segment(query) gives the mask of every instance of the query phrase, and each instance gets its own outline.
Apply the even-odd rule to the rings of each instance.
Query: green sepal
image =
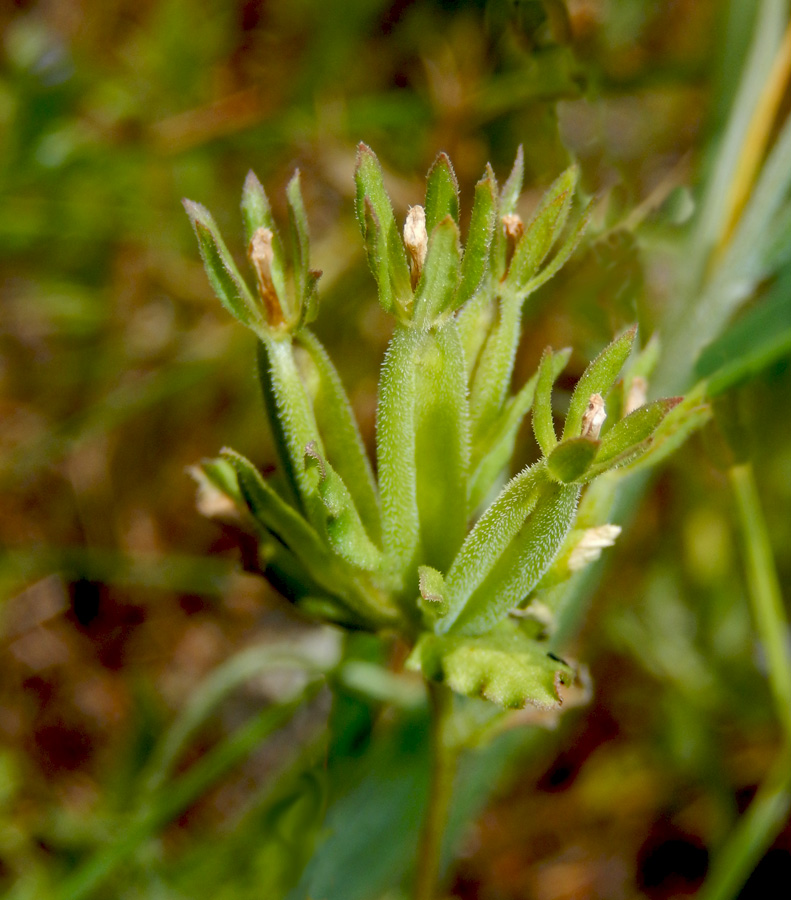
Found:
[[[606,395],[613,385],[631,350],[637,329],[636,324],[607,346],[586,369],[576,385],[571,399],[563,433],[563,439],[580,436],[583,416],[592,394]]]
[[[460,273],[460,251],[458,227],[449,214],[436,225],[430,235],[426,257],[421,277],[416,289],[413,305],[412,321],[419,327],[430,326],[448,310],[453,306]]]
[[[445,217],[450,216],[458,225],[459,217],[459,188],[456,176],[449,158],[446,153],[440,152],[428,172],[425,204],[426,228],[429,236],[433,230]]]
[[[203,205],[185,199],[183,203],[197,237],[200,252],[208,278],[214,292],[225,308],[241,323],[259,333],[265,328],[260,306],[241,275],[224,241],[210,212]]]
[[[376,543],[381,538],[381,518],[379,500],[374,474],[347,395],[337,371],[324,347],[309,329],[303,329],[295,338],[296,344],[308,353],[315,371],[314,388],[311,398],[315,418],[327,455],[338,473],[348,486],[356,507],[367,532]]]
[[[385,569],[397,588],[403,587],[407,575],[416,565],[419,537],[419,521],[416,486],[415,457],[415,357],[425,333],[398,324],[386,352],[380,375],[376,424],[378,475],[382,512],[382,538],[386,556]]]
[[[283,308],[287,308],[287,293],[285,273],[286,269],[284,251],[280,235],[277,228],[265,190],[252,170],[246,176],[242,194],[241,208],[245,237],[248,245],[258,228],[268,228],[272,233],[273,260],[271,266],[272,281]]]
[[[382,169],[376,156],[371,149],[364,144],[359,144],[355,171],[356,193],[356,213],[366,247],[369,264],[379,287],[380,302],[387,312],[392,312],[397,308],[403,313],[405,305],[411,297],[410,277],[405,251],[390,201],[384,185]]]
[[[552,390],[554,379],[553,353],[551,348],[545,348],[538,371],[532,415],[533,429],[536,440],[544,456],[548,457],[557,444],[557,437],[554,426],[552,407]]]
[[[538,583],[555,558],[573,522],[580,490],[578,486],[546,482],[539,491],[530,515],[499,556],[446,630],[466,634],[481,634],[489,631],[506,616],[510,610],[520,605]]]
[[[564,227],[568,216],[578,175],[578,167],[572,166],[558,177],[546,193],[535,215],[519,240],[510,263],[505,285],[506,290],[515,294],[523,294],[529,282],[533,279]]]
[[[200,465],[189,471],[198,483],[199,489],[212,489],[223,494],[242,510],[246,508],[245,502],[240,492],[235,469],[227,460],[220,458],[202,459]]]
[[[469,599],[489,573],[522,527],[535,506],[541,492],[548,480],[544,462],[523,470],[510,481],[484,513],[467,536],[447,572],[446,581],[449,609],[437,627],[442,631],[447,631],[462,612]]]
[[[531,409],[533,404],[538,377],[537,372],[523,386],[518,393],[509,399],[504,408],[491,427],[473,446],[471,457],[470,498],[470,510],[474,511],[485,498],[497,480],[506,468],[513,454],[519,429],[524,418]],[[554,382],[566,366],[571,354],[571,348],[565,348],[552,354],[552,381]]]
[[[566,440],[555,447],[548,457],[547,462],[548,470],[554,479],[565,484],[569,484],[582,478],[593,463],[600,446],[600,442],[583,436]]]
[[[593,206],[588,205],[583,212],[550,262],[545,265],[523,288],[522,295],[526,296],[532,293],[549,280],[564,266],[576,248],[588,226]]]
[[[297,321],[299,325],[307,324],[315,319],[318,312],[318,302],[317,283],[321,273],[310,269],[309,250],[310,244],[307,217],[302,196],[299,171],[296,172],[287,185],[286,193],[289,215],[289,228],[297,307]]]
[[[483,637],[423,634],[407,661],[407,668],[421,671],[426,679],[445,683],[456,692],[469,697],[482,697],[502,707],[516,709],[531,705],[546,709],[556,709],[563,703],[559,687],[573,683],[574,671],[565,663],[547,652],[544,646],[523,634],[515,627],[503,627]]]
[[[444,577],[439,571],[429,566],[420,566],[418,570],[418,579],[420,598],[420,605],[423,612],[432,622],[444,616],[448,610],[447,590]]]
[[[474,382],[480,358],[487,339],[495,323],[496,309],[497,305],[490,295],[490,291],[484,290],[475,295],[469,302],[460,309],[455,318],[464,350],[467,375],[470,388]]]
[[[461,276],[454,304],[456,309],[468,302],[480,288],[486,276],[497,214],[496,182],[491,168],[487,167],[486,175],[476,185],[469,227],[461,267]]]
[[[663,399],[641,406],[615,424],[602,438],[600,450],[596,458],[596,464],[606,463],[652,436],[655,431],[667,414],[681,402],[683,397]]]
[[[425,334],[415,358],[415,453],[414,460],[419,518],[421,561],[445,572],[452,561],[463,541],[467,530],[467,500],[469,464],[469,424],[463,351],[455,323],[449,320],[445,325]]]
[[[376,568],[381,562],[381,552],[372,542],[366,532],[349,491],[343,480],[321,453],[315,442],[311,441],[305,448],[305,465],[308,470],[314,470],[318,476],[318,492],[326,511],[325,529],[328,540],[334,552],[357,568],[370,571]]]

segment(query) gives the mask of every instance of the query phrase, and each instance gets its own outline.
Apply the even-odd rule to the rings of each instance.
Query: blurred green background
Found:
[[[252,680],[203,718],[179,765],[184,773],[220,748],[220,761],[172,804],[139,799],[152,752],[201,679],[244,647],[282,638],[332,654],[333,636],[312,631],[254,574],[250,538],[199,516],[187,467],[231,444],[264,467],[272,460],[254,375],[254,337],[233,324],[210,292],[180,198],[189,197],[211,208],[234,253],[243,254],[238,202],[246,171],[253,167],[280,215],[285,182],[300,167],[321,283],[322,311],[316,325],[349,388],[366,440],[372,444],[377,370],[391,327],[377,305],[353,216],[353,166],[358,141],[372,145],[385,167],[398,216],[421,197],[424,172],[440,149],[453,159],[466,207],[487,160],[504,179],[520,142],[525,148],[528,205],[572,158],[581,162],[583,191],[597,199],[591,236],[562,276],[542,289],[527,310],[517,381],[531,374],[545,345],[575,347],[566,388],[614,333],[636,319],[646,338],[663,320],[684,280],[689,221],[736,91],[758,3],[717,0],[291,0],[142,0],[18,0],[0,6],[0,593],[0,891],[15,897],[199,898],[296,897],[400,897],[426,785],[422,710],[395,713],[349,689],[332,708],[322,694],[270,742],[232,740],[284,686]],[[591,668],[595,698],[551,733],[527,729],[487,749],[457,813],[460,856],[448,872],[453,897],[512,900],[667,898],[695,893],[714,851],[754,793],[779,747],[763,659],[751,623],[736,527],[722,464],[722,440],[713,428],[693,438],[655,480],[611,559],[572,651]],[[746,421],[743,449],[752,456],[782,584],[791,575],[791,379],[787,347],[727,399]],[[740,897],[769,896],[761,886],[791,874],[791,830],[784,828]],[[790,280],[787,261],[760,284],[788,333]],[[343,651],[364,661],[380,660],[382,649],[361,639]],[[764,236],[782,249],[791,243],[788,231]],[[319,849],[300,886],[294,887],[315,846]],[[525,430],[523,460],[535,453]]]

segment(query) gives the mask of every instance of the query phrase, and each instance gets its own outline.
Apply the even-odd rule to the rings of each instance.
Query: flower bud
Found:
[[[647,380],[641,376],[636,376],[632,379],[625,401],[623,415],[627,415],[644,405],[647,399]]]
[[[268,228],[260,227],[253,234],[248,247],[248,257],[251,265],[256,275],[259,295],[264,305],[268,325],[272,327],[277,327],[284,324],[284,318],[280,302],[272,278],[272,262],[274,258],[273,241],[273,232]]]
[[[427,251],[428,241],[425,212],[423,206],[415,205],[410,208],[405,222],[403,234],[404,243],[410,258],[410,264],[411,282],[413,289],[416,287],[423,269]]]
[[[582,419],[582,436],[597,440],[600,434],[601,428],[607,416],[603,399],[598,393],[591,395]]]

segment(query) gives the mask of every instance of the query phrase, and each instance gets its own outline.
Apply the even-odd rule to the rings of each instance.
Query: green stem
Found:
[[[432,766],[430,790],[419,850],[414,895],[414,900],[435,900],[440,870],[443,839],[452,797],[458,757],[458,751],[450,733],[453,701],[452,692],[444,685],[429,681],[428,688],[432,714]]]
[[[729,472],[744,549],[748,589],[757,631],[766,654],[771,688],[784,735],[783,747],[751,805],[719,852],[701,895],[701,900],[732,900],[785,822],[791,807],[791,662],[787,648],[788,626],[768,534],[757,491],[751,463],[732,466]]]
[[[791,659],[787,648],[788,626],[767,528],[757,491],[751,463],[733,466],[728,472],[736,504],[736,509],[744,550],[748,590],[759,638],[766,654],[770,683],[779,719],[787,742],[791,742]]]

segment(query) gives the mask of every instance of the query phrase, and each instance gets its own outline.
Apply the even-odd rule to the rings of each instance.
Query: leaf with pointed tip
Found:
[[[445,312],[452,307],[459,279],[460,261],[459,233],[457,225],[450,216],[446,216],[431,232],[423,271],[415,293],[412,318],[415,325],[423,327],[430,326]]]
[[[493,173],[488,166],[486,175],[476,186],[468,233],[461,268],[461,277],[457,294],[453,306],[458,308],[470,300],[480,288],[487,273],[491,244],[495,227],[497,209],[496,186]]]
[[[310,244],[307,217],[302,196],[299,171],[297,170],[287,185],[286,193],[289,216],[289,227],[292,263],[294,272],[297,305],[300,319],[304,319],[304,310],[310,299],[311,287],[315,287],[315,279],[311,278],[309,255]]]
[[[615,424],[602,439],[600,449],[596,457],[596,464],[606,463],[625,452],[630,448],[641,443],[652,435],[668,413],[680,403],[683,398],[677,397],[659,400],[640,407]]]
[[[516,247],[510,264],[506,281],[506,289],[515,294],[523,293],[527,285],[535,276],[541,264],[546,257],[566,223],[578,175],[577,166],[572,166],[557,179],[545,194],[535,215],[519,240]]]
[[[593,462],[600,445],[598,441],[585,437],[569,438],[557,445],[548,456],[547,463],[548,469],[553,478],[562,483],[569,484],[582,478]]]
[[[384,186],[383,172],[378,160],[372,150],[364,144],[358,146],[357,164],[355,170],[357,218],[365,241],[370,266],[379,286],[380,301],[387,311],[392,311],[396,305],[402,306],[411,296],[410,276],[405,251],[389,197]]]
[[[592,208],[589,204],[576,223],[551,261],[540,270],[537,275],[526,284],[523,291],[525,296],[533,292],[553,277],[566,263],[573,253],[589,224]]]
[[[329,462],[312,443],[306,447],[304,459],[306,468],[315,470],[318,474],[318,492],[326,512],[325,527],[328,540],[334,552],[357,568],[370,571],[376,568],[381,562],[381,552],[371,541],[364,527],[347,486]]]
[[[533,429],[536,440],[544,456],[548,457],[557,443],[557,437],[555,432],[552,409],[552,389],[554,381],[553,374],[553,353],[551,348],[546,348],[543,354],[538,372],[533,409]]]
[[[381,529],[379,500],[371,464],[367,454],[347,395],[336,369],[322,344],[310,330],[304,328],[295,338],[297,345],[305,349],[312,360],[317,378],[312,403],[316,420],[328,458],[348,487],[366,530],[375,542],[380,539]]]
[[[531,704],[547,710],[561,706],[560,686],[573,682],[573,672],[569,666],[549,653],[542,645],[523,634],[516,628],[504,628],[476,638],[454,635],[437,636],[429,633],[422,635],[407,662],[407,668],[421,671],[426,679],[447,683],[455,692],[471,697],[482,697],[505,708],[519,709]]]
[[[449,609],[448,613],[438,625],[445,632],[461,613],[470,597],[478,588],[522,527],[534,508],[548,479],[544,464],[540,463],[522,471],[507,484],[497,498],[481,517],[466,538],[448,570],[446,581]]]
[[[445,618],[443,631],[467,634],[482,634],[490,630],[508,614],[509,610],[521,604],[538,583],[555,558],[573,522],[580,490],[578,486],[545,482],[538,493],[534,507],[527,518],[460,609]],[[447,580],[452,591],[451,577],[454,573],[452,568]]]
[[[426,199],[425,204],[426,226],[427,231],[430,235],[433,230],[445,217],[450,216],[458,225],[459,215],[459,193],[458,182],[450,160],[445,152],[440,152],[432,165],[427,176]]]
[[[241,206],[245,237],[248,245],[258,228],[268,228],[272,233],[273,258],[271,262],[271,273],[273,285],[281,303],[285,303],[287,296],[285,273],[286,268],[284,251],[281,239],[272,214],[269,202],[263,187],[251,169],[246,178],[243,189]]]
[[[499,212],[501,216],[509,215],[515,213],[518,200],[522,190],[524,175],[524,155],[521,143],[517,150],[515,161],[510,174],[503,186],[500,196]]]
[[[469,508],[473,512],[485,498],[506,467],[513,454],[519,429],[524,418],[532,408],[538,377],[537,372],[523,386],[516,395],[509,400],[502,412],[488,432],[473,445],[471,458],[470,501]],[[565,348],[552,354],[552,382],[554,382],[566,366],[571,354],[571,348]]]
[[[563,439],[579,436],[581,430],[583,415],[593,394],[606,395],[613,385],[631,350],[637,329],[636,324],[607,346],[586,369],[573,391],[563,433]]]
[[[225,307],[238,321],[258,332],[264,327],[259,305],[239,272],[235,263],[223,240],[212,216],[206,208],[192,201],[184,200],[184,206],[192,224],[198,241],[200,252],[208,278],[215,293]]]
[[[419,579],[419,589],[421,601],[420,605],[424,613],[433,621],[446,614],[448,607],[444,577],[439,571],[429,566],[420,566],[418,571]]]

